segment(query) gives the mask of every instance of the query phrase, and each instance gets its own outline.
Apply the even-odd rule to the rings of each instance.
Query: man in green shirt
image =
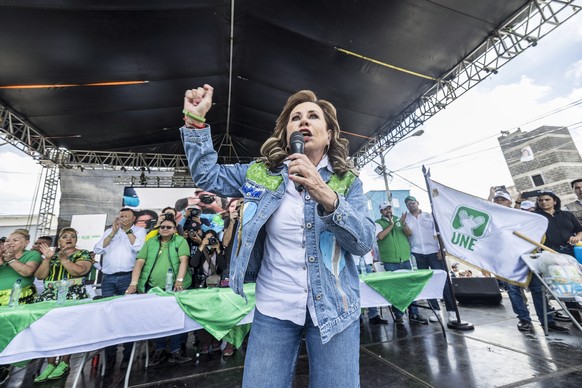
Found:
[[[408,238],[412,233],[411,229],[406,225],[406,219],[407,213],[404,213],[401,218],[393,215],[392,206],[389,202],[384,202],[379,207],[382,217],[375,221],[376,225],[377,241],[380,259],[383,264],[386,271],[394,271],[402,269],[411,270],[410,258],[411,254]],[[410,320],[419,323],[428,324],[428,320],[420,315],[417,305],[412,304],[410,307]],[[399,325],[403,325],[402,312],[394,308],[395,322]]]

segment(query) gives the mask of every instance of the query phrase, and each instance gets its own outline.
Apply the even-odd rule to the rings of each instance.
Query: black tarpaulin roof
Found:
[[[150,1],[0,1],[0,86],[21,86],[14,89],[0,89],[0,102],[14,111],[55,144],[73,150],[124,151],[159,153],[183,153],[177,129],[182,123],[181,107],[184,90],[207,83],[215,87],[215,105],[208,115],[217,147],[228,128],[237,154],[243,157],[257,157],[261,144],[271,132],[276,118],[289,95],[301,89],[310,89],[337,106],[341,126],[353,153],[369,141],[382,125],[393,119],[480,44],[505,20],[529,2],[513,0],[472,1],[456,0],[344,1],[302,0],[291,1],[243,0],[231,1],[154,0]],[[23,88],[24,85],[60,85],[123,82],[148,81],[132,85]],[[394,67],[389,67],[346,53],[347,50]],[[231,14],[234,18],[231,55]],[[228,153],[228,147],[222,147],[221,153]]]

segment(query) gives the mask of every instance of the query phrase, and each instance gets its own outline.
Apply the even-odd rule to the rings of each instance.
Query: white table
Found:
[[[163,297],[151,294],[142,294],[123,297],[108,301],[53,309],[16,336],[0,354],[0,364],[7,364],[26,360],[92,351],[120,343],[139,341],[193,331],[201,328],[200,324],[186,315],[173,297]],[[435,270],[433,275],[416,300],[441,298],[447,274],[443,271]],[[364,283],[360,282],[362,307],[386,306],[391,304],[387,300]],[[239,323],[243,324],[252,322],[254,309]]]

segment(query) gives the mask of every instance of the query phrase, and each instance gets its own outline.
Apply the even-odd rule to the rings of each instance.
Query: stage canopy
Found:
[[[182,99],[185,89],[208,83],[215,88],[214,105],[207,118],[212,127],[214,142],[225,162],[244,161],[259,155],[259,147],[272,131],[276,119],[289,94],[308,88],[336,105],[343,134],[350,142],[350,151],[360,166],[388,147],[529,46],[579,10],[568,2],[509,0],[472,1],[460,0],[339,1],[321,0],[272,1],[264,0],[212,1],[208,0],[94,1],[36,0],[0,1],[0,122],[5,139],[38,158],[70,166],[177,167],[184,166],[182,146],[177,129],[182,123]]]

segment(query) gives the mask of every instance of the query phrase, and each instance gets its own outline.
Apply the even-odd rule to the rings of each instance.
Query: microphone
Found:
[[[292,153],[297,153],[304,154],[304,136],[300,131],[296,131],[291,134],[289,147]],[[296,190],[300,192],[304,191],[304,187],[300,184],[296,182],[294,182]]]

